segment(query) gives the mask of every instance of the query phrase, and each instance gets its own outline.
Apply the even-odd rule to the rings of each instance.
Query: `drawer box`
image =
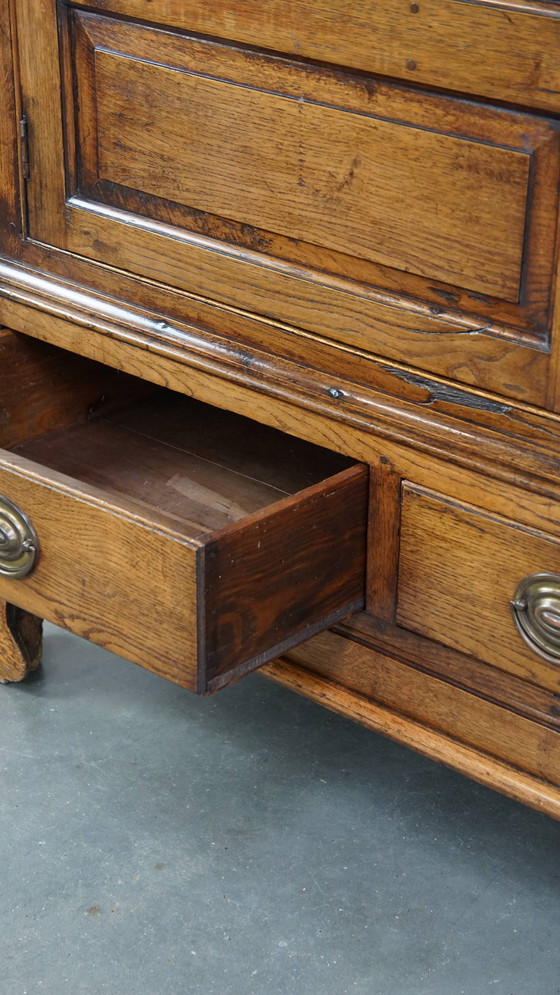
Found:
[[[560,689],[560,656],[557,664],[545,659],[525,642],[516,628],[511,605],[521,581],[534,575],[560,574],[560,539],[469,505],[461,505],[440,495],[405,483],[402,496],[397,615],[398,624],[442,644],[557,693]]]
[[[0,574],[0,598],[66,627],[199,693],[212,692],[363,606],[368,469],[345,458],[231,414],[145,384],[49,346],[4,333],[0,337],[0,396],[4,405],[0,425],[0,455],[0,493],[24,512],[36,532],[40,551],[32,571],[20,579]]]

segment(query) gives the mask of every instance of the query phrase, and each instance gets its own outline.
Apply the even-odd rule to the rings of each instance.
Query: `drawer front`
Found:
[[[127,511],[91,488],[80,486],[27,460],[4,452],[0,460],[0,492],[26,514],[39,539],[38,563],[28,576],[18,580],[3,575],[0,563],[0,597],[157,672],[173,680],[192,686],[197,654],[196,548],[180,536]]]
[[[1,331],[0,336],[0,399],[0,442],[12,449],[0,449],[0,599],[61,625],[198,693],[215,691],[364,605],[368,469],[349,459],[166,390],[160,390],[53,347]],[[26,547],[26,518],[32,526],[31,540],[39,555]]]
[[[41,108],[30,125],[29,227],[34,238],[79,255],[265,317],[263,340],[272,342],[274,320],[360,350],[533,403],[546,403],[549,347],[552,341],[560,146],[557,122],[541,116],[415,89],[366,75],[290,59],[223,41],[200,39],[199,31],[253,44],[240,25],[249,24],[248,4],[235,17],[226,4],[150,4],[150,18],[181,30],[164,30],[115,15],[141,18],[144,4],[90,4],[87,11],[49,0],[41,16],[30,0],[21,3],[22,39],[42,36],[44,61],[51,60],[51,90],[23,40],[22,73],[30,109]],[[289,51],[295,5],[271,10],[264,20],[260,4],[259,31],[265,19],[271,48]],[[338,54],[334,57],[334,25],[345,25],[345,3],[321,36],[327,48],[320,54],[301,46],[301,55],[344,63],[345,40],[337,35]],[[457,19],[499,14],[488,7],[451,2]],[[301,17],[311,38],[313,19],[331,16],[311,3]],[[529,18],[548,40],[558,21],[544,16]],[[57,58],[56,10],[61,17],[62,80]],[[377,11],[392,25],[396,14],[386,2]],[[353,16],[372,19],[369,10],[352,4]],[[372,68],[365,56],[356,55],[359,70]],[[64,92],[64,119],[60,118],[59,82]],[[66,155],[67,176],[59,166]]]
[[[491,665],[556,692],[560,689],[560,653],[557,664],[546,660],[521,637],[514,620],[511,604],[523,579],[544,574],[560,575],[560,540],[467,505],[462,505],[413,485],[403,485],[396,620],[399,625]],[[560,576],[556,582],[558,593],[549,603],[550,620],[553,630],[556,609],[560,606]]]

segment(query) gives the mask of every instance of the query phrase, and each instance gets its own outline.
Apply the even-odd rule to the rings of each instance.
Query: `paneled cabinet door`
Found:
[[[369,353],[527,402],[547,405],[550,352],[555,338],[553,302],[560,156],[557,120],[547,117],[555,97],[527,84],[523,93],[539,112],[514,110],[506,101],[522,102],[507,66],[490,78],[485,64],[471,59],[469,71],[450,41],[459,34],[481,47],[480,37],[500,40],[504,19],[491,2],[481,10],[459,0],[421,6],[413,31],[393,0],[379,3],[376,24],[369,2],[332,2],[332,16],[322,4],[138,2],[134,0],[95,0],[77,5],[61,0],[17,0],[17,13],[23,105],[29,130],[28,226],[32,240],[289,325]],[[518,72],[527,72],[538,46],[552,67],[559,22],[540,5],[533,16],[515,14]],[[436,33],[449,50],[440,80],[422,70]],[[354,48],[342,27],[346,18],[363,32]],[[478,36],[477,17],[492,33]]]

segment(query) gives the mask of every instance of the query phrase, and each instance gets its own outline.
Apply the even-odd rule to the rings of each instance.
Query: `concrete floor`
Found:
[[[25,684],[0,687],[0,995],[178,995],[198,993],[245,995],[553,995],[560,992],[560,824],[518,805],[254,675],[205,701],[52,627],[47,627],[44,670]]]

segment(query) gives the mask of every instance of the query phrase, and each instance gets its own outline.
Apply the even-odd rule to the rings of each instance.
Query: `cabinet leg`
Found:
[[[4,683],[21,681],[40,665],[42,648],[42,619],[19,608],[10,603],[0,600],[0,682]]]

